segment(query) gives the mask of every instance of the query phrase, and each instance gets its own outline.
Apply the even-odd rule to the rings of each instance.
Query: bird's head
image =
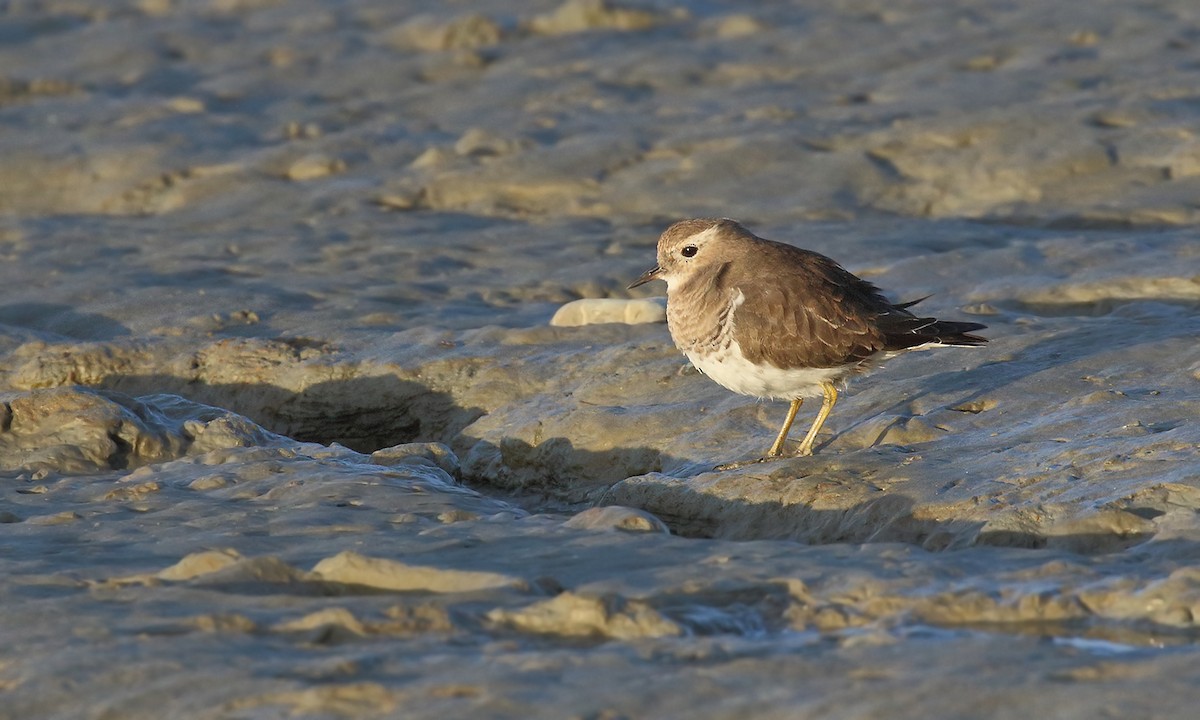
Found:
[[[731,258],[738,239],[751,234],[734,220],[722,218],[718,219],[693,219],[678,221],[666,229],[659,238],[657,249],[657,265],[644,273],[630,285],[631,289],[653,280],[660,279],[667,282],[669,291],[673,285],[699,270],[728,262]]]

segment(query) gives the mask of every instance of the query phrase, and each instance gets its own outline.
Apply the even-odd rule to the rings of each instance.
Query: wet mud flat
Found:
[[[1200,15],[1190,2],[1067,4],[806,3],[752,10],[735,3],[488,2],[437,6],[386,2],[46,2],[0,9],[0,689],[1,717],[1041,717],[1184,717],[1196,704],[1200,535],[1200,250],[1195,229],[1200,171]],[[686,367],[656,315],[652,289],[624,290],[652,261],[656,234],[684,216],[735,216],[759,234],[825,252],[902,300],[925,296],[929,312],[987,323],[988,348],[912,354],[851,385],[819,440],[817,455],[714,471],[717,465],[760,455],[786,408],[732,395]]]

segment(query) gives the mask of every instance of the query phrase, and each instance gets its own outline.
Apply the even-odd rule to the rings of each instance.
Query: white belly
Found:
[[[822,384],[829,381],[839,386],[846,376],[853,373],[853,367],[783,369],[768,365],[754,365],[747,360],[736,343],[730,343],[727,349],[716,351],[703,356],[684,350],[685,355],[704,374],[722,386],[737,393],[763,398],[786,399],[823,397]]]

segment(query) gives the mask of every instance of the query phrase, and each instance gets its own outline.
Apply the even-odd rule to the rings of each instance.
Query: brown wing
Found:
[[[734,313],[734,337],[749,360],[756,362],[766,361],[778,367],[837,367],[862,361],[885,348],[886,340],[876,321],[881,314],[894,310],[874,285],[858,278],[824,256],[817,253],[770,241],[762,241],[752,250],[759,260],[749,264],[757,269],[757,277],[728,278],[745,294],[745,302]]]

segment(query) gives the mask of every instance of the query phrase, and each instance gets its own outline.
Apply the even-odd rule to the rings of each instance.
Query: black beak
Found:
[[[656,266],[647,271],[628,286],[628,289],[632,289],[653,280],[658,279],[658,275],[662,272],[662,268],[656,265]]]

